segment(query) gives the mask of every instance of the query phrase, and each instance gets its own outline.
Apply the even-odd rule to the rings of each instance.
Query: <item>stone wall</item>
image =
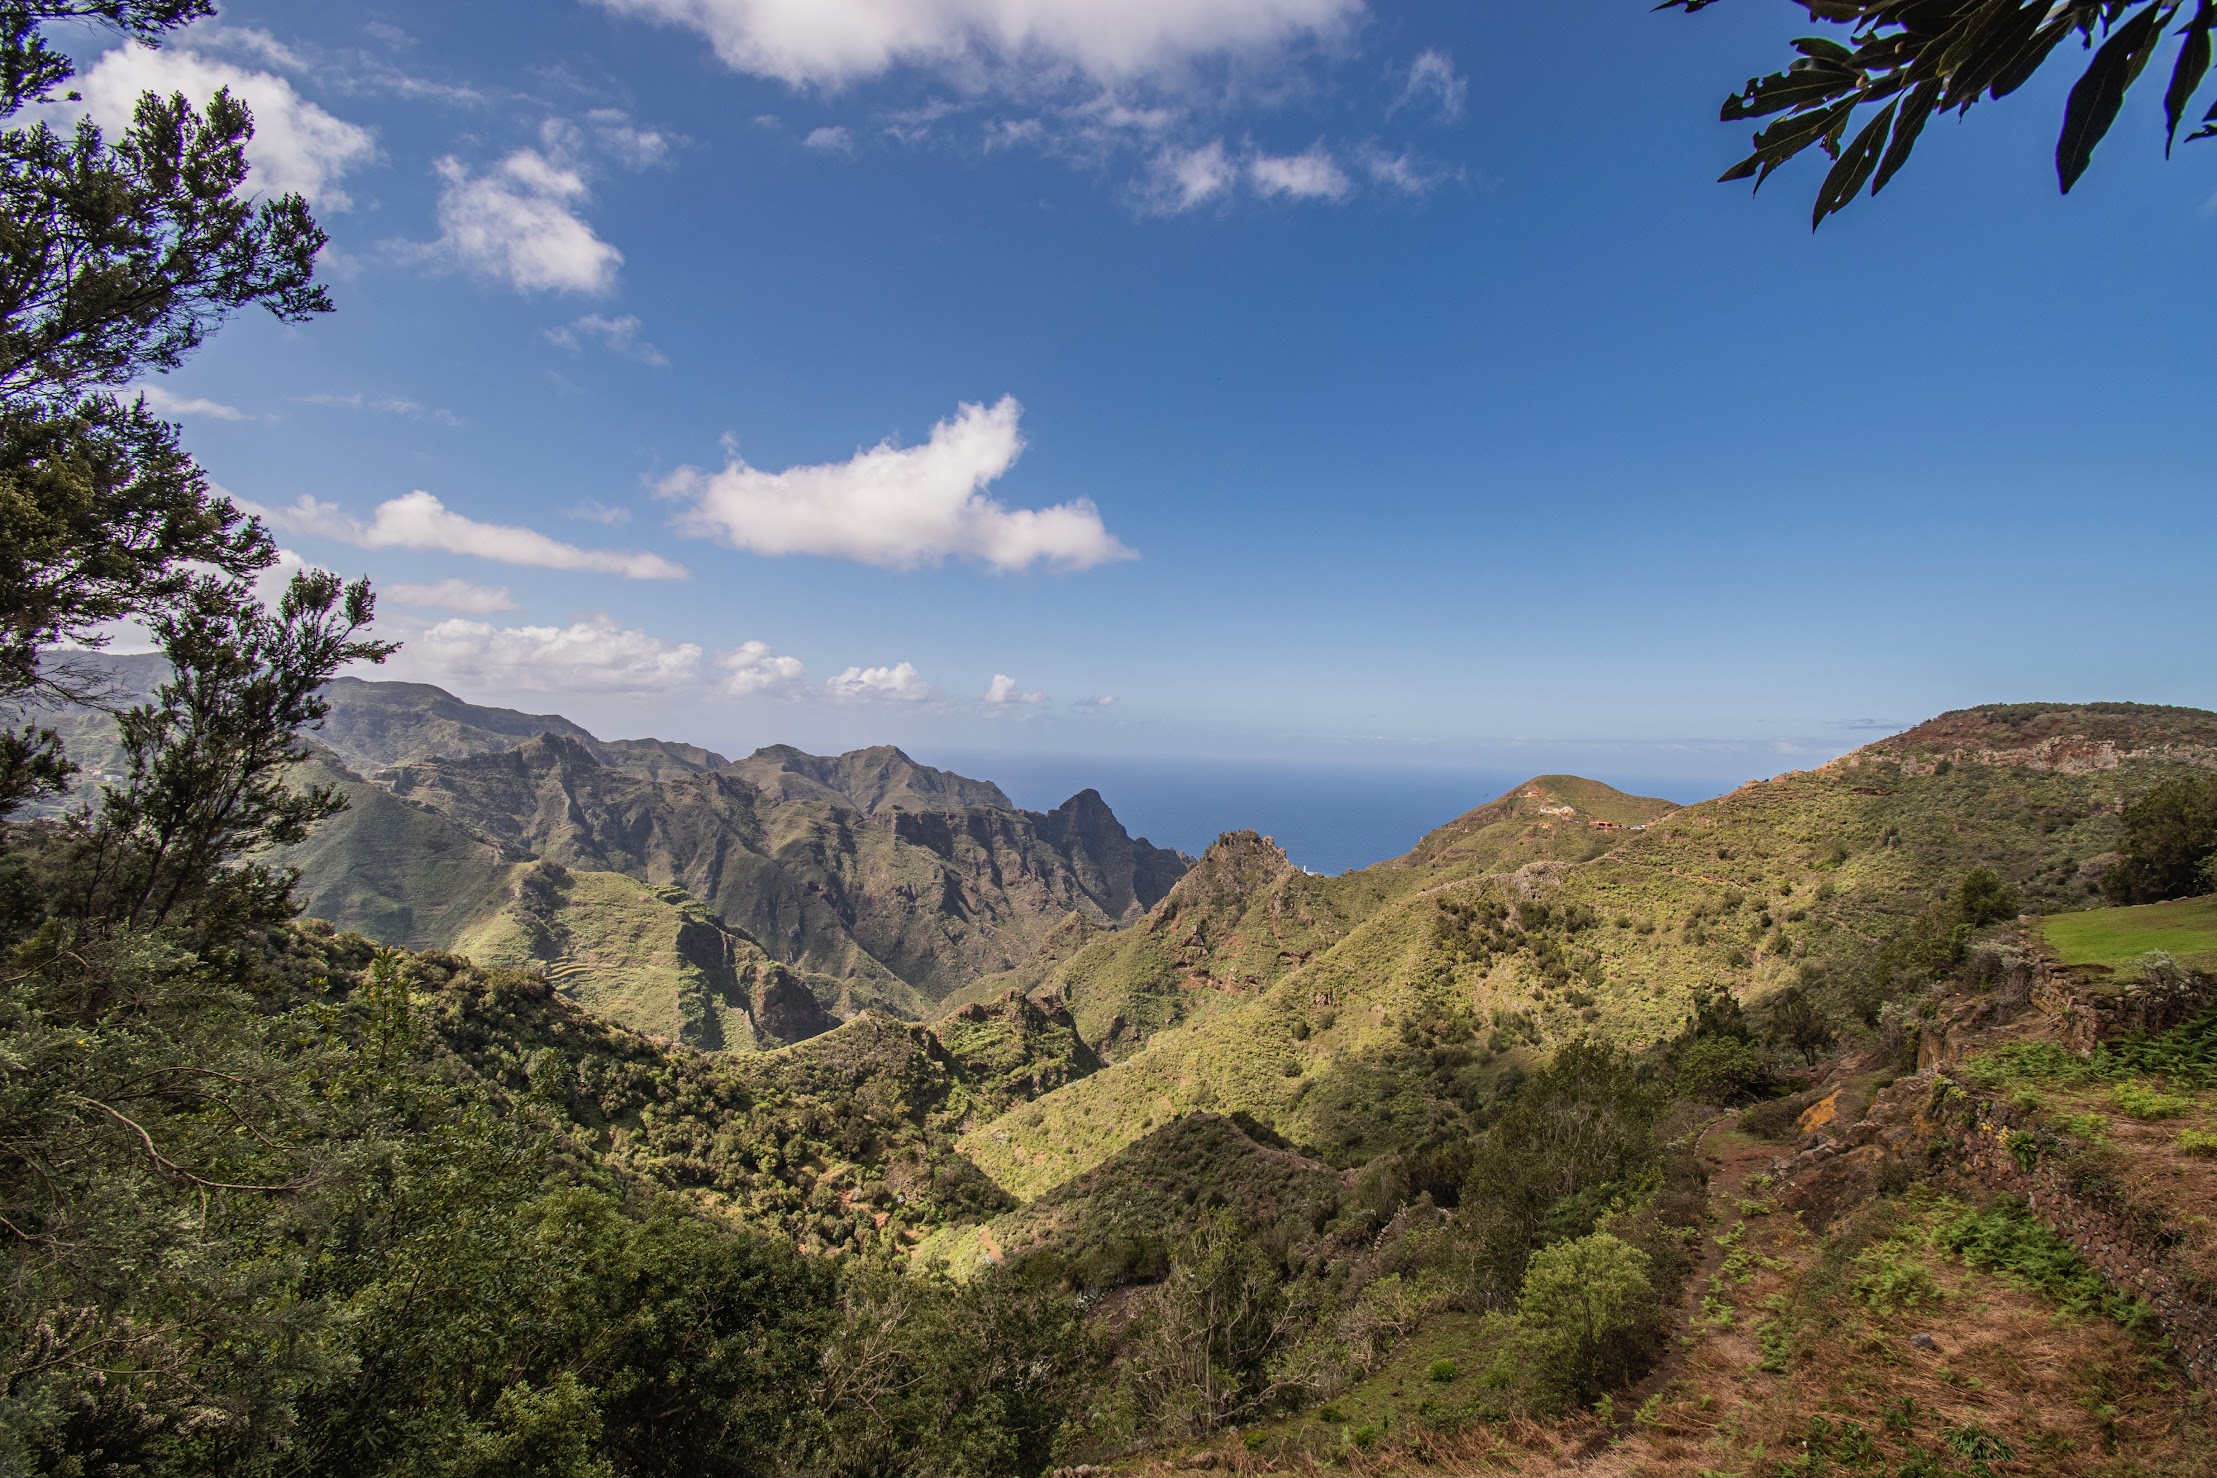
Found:
[[[2076,1175],[2051,1135],[2015,1110],[1939,1077],[1933,1085],[1929,1114],[1959,1154],[1962,1168],[1987,1189],[2018,1196],[2043,1223],[2072,1243],[2095,1269],[2118,1288],[2141,1299],[2155,1312],[2192,1379],[2205,1386],[2217,1379],[2217,1291],[2185,1264],[2159,1220],[2137,1209],[2107,1188]]]
[[[2098,1044],[2125,1036],[2160,1032],[2193,1017],[2217,1001],[2217,979],[2188,970],[2116,989],[2071,968],[2042,964],[2032,987],[2032,1002],[2048,1019],[2051,1033],[2059,1043],[2082,1056],[2089,1055]]]
[[[1938,1161],[1958,1170],[1987,1190],[2016,1196],[2041,1222],[2069,1241],[2106,1280],[2152,1309],[2192,1379],[2203,1385],[2217,1384],[2217,1289],[2186,1265],[2160,1215],[2135,1206],[2115,1187],[2072,1166],[2061,1142],[2030,1117],[1930,1069],[1900,1079],[1877,1095],[1866,1114],[1837,1138],[1820,1131],[1806,1136],[1798,1153],[1782,1157],[1770,1167],[1781,1183],[1780,1203],[1819,1230],[1880,1193],[1892,1165],[1922,1176]]]

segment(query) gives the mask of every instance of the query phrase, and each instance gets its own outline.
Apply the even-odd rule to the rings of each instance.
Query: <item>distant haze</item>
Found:
[[[1359,868],[1403,854],[1427,832],[1531,778],[1533,772],[1360,767],[1346,764],[1308,764],[966,753],[918,755],[918,759],[998,783],[1021,807],[1046,810],[1086,787],[1098,789],[1131,834],[1197,856],[1222,832],[1248,828],[1271,836],[1296,864],[1323,874]],[[1594,775],[1625,791],[1689,803],[1729,789],[1743,780],[1644,779],[1611,773]]]

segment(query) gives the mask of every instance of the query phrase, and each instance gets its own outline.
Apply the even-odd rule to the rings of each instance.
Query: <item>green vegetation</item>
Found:
[[[2080,1058],[2045,1040],[2014,1043],[1974,1058],[1963,1066],[1966,1078],[1992,1091],[2007,1092],[2023,1084],[2109,1082],[2146,1089],[2143,1079],[2157,1078],[2174,1090],[2217,1090],[2217,1010],[2212,1010],[2165,1032],[2099,1044],[2088,1058]]]
[[[981,992],[1015,987],[1064,999],[1091,1043],[1108,1058],[1126,1057],[1158,1032],[1257,996],[1396,901],[1459,879],[1509,871],[1533,861],[1587,859],[1613,847],[1631,826],[1645,825],[1673,809],[1667,802],[1631,796],[1577,777],[1543,776],[1427,835],[1406,857],[1337,877],[1314,877],[1293,866],[1276,847],[1252,831],[1226,834],[1138,927],[1073,941],[1068,951],[1046,955],[1014,973],[979,982]],[[1443,900],[1438,928],[1443,940],[1472,922],[1454,900]]]
[[[1977,0],[1799,0],[1812,19],[1842,28],[1845,38],[1803,37],[1793,44],[1799,56],[1782,71],[1752,80],[1721,109],[1724,122],[1777,117],[1755,136],[1755,151],[1721,178],[1762,180],[1791,159],[1816,146],[1833,162],[1817,192],[1812,225],[1849,205],[1867,186],[1875,197],[1907,161],[1930,118],[2007,96],[2025,85],[2065,44],[2100,45],[2068,96],[2055,158],[2060,188],[2067,194],[2091,162],[2092,152],[2119,116],[2126,95],[2168,34],[2180,36],[2164,91],[2166,153],[2192,119],[2188,108],[2209,70],[2215,12],[2180,0],[2077,0],[2041,7],[1984,4]],[[2217,106],[2187,138],[2217,136]],[[1667,6],[1696,12],[1717,0],[1667,0]]]
[[[1973,1267],[2013,1275],[2074,1313],[2096,1313],[2130,1327],[2145,1321],[2149,1311],[2136,1300],[2112,1290],[2069,1242],[2030,1217],[2020,1203],[2005,1199],[1982,1211],[1969,1207],[1951,1208],[1934,1230],[1935,1244]]]
[[[918,765],[896,750],[864,751],[832,761],[775,750],[726,767],[648,766],[606,747],[548,732],[502,752],[422,759],[382,772],[378,781],[396,796],[498,846],[510,860],[544,859],[578,872],[618,872],[651,886],[682,888],[740,935],[777,944],[776,959],[814,982],[831,983],[821,1004],[843,1016],[874,1006],[916,1019],[966,981],[1028,960],[1072,912],[1101,928],[1131,921],[1159,900],[1184,869],[1183,858],[1130,838],[1091,791],[1045,814],[1017,811],[994,788]],[[350,849],[342,836],[330,843],[327,865],[344,868]],[[341,912],[333,921],[369,927],[374,920]],[[450,947],[458,935],[416,941]],[[832,788],[825,776],[853,787],[854,795]]]
[[[1565,1397],[1576,1405],[1625,1383],[1644,1368],[1661,1336],[1661,1309],[1653,1286],[1651,1258],[1604,1231],[1551,1245],[1535,1255],[1528,1266],[1518,1306],[1518,1314],[1549,1377],[1562,1383]]]
[[[963,1150],[1015,1196],[1035,1197],[1186,1112],[1245,1113],[1334,1164],[1357,1164],[1468,1130],[1536,1054],[1584,1033],[1640,1048],[1679,1040],[1698,1002],[1722,989],[1748,1012],[1747,1038],[1699,1049],[1683,1071],[1715,1074],[1701,1094],[1743,1098],[1833,1041],[1879,1032],[1885,1006],[1961,969],[1975,939],[2022,911],[2084,908],[2094,887],[2083,864],[2115,849],[2120,803],[2181,770],[2175,755],[2217,741],[2217,724],[2190,711],[2121,705],[2021,706],[1952,714],[1813,772],[1786,776],[1648,821],[1644,832],[1608,832],[1548,809],[1568,803],[1535,781],[1399,861],[1328,883],[1376,890],[1377,902],[1305,958],[1299,951],[1237,992],[1184,992],[1210,1001],[1088,1079],[964,1141]],[[2088,771],[2045,762],[2053,745],[2107,744],[2123,757],[2115,770]],[[1138,945],[1109,934],[1071,958],[1126,958]]]
[[[2169,778],[2132,799],[2123,812],[2124,831],[2118,863],[2104,877],[2104,892],[2114,903],[2145,904],[2209,892],[2217,882],[2207,872],[2217,853],[2217,777],[2193,774]]]
[[[653,889],[619,873],[574,872],[545,861],[503,869],[511,894],[506,906],[459,933],[454,950],[488,965],[544,972],[571,999],[613,1022],[705,1050],[761,1050],[819,1035],[838,1024],[819,1002],[838,993],[836,982],[809,980],[772,959],[755,940],[730,929],[696,900],[675,888]]]
[[[2129,970],[2151,951],[2169,954],[2185,967],[2199,969],[2217,966],[2217,895],[2130,907],[2103,908],[2050,916],[2039,921],[2041,936],[2062,963],[2098,965],[2121,971]]]
[[[1225,838],[1198,867],[1128,836],[1091,791],[1044,815],[887,748],[824,759],[777,747],[738,761],[661,740],[606,743],[557,718],[474,708],[436,690],[333,680],[341,666],[382,661],[368,587],[308,573],[268,608],[250,582],[275,556],[157,423],[98,390],[176,363],[227,312],[256,302],[294,320],[325,307],[309,275],[321,237],[298,200],[250,201],[244,111],[220,94],[204,114],[150,98],[121,147],[19,127],[5,134],[19,296],[0,325],[0,698],[85,696],[54,644],[131,615],[159,642],[112,722],[79,710],[0,749],[0,1471],[176,1476],[1033,1475],[1247,1428],[1235,1445],[1263,1461],[1332,1462],[1520,1415],[1613,1430],[1616,1398],[1666,1352],[1673,1308],[1738,1341],[1736,1379],[1804,1379],[1815,1343],[1894,1350],[1899,1319],[1960,1300],[1967,1267],[2129,1328],[2144,1317],[2021,1210],[1869,1194],[1805,1279],[1807,1223],[1767,1181],[1711,1204],[1695,1143],[1714,1105],[1779,1094],[1742,1122],[1782,1138],[1826,1085],[1812,1070],[1843,1041],[1884,1059],[1937,979],[2005,958],[1983,931],[2089,898],[2089,863],[2119,849],[2138,868],[2176,828],[2182,756],[2217,753],[2217,719],[2172,709],[2022,706],[1950,715],[1832,765],[1681,810],[1567,776],[1542,777],[1430,834],[1408,857],[1338,879],[1309,878],[1252,833]],[[2217,1085],[2217,1014],[2077,1060],[2023,1045],[1972,1066],[2009,1086],[2105,1084],[2122,1115],[2163,1120]],[[1904,1401],[1885,1421],[1806,1418],[1790,1472],[1895,1457],[1982,1473],[2017,1460],[2011,1435]],[[199,0],[12,8],[0,28],[0,106],[14,113],[67,81],[41,25],[90,15],[150,40],[209,11]],[[407,952],[299,914],[303,901],[387,937],[467,946]],[[97,755],[105,784],[66,800],[72,764]],[[1676,1400],[1656,1394],[1633,1425],[1660,1434]],[[2115,766],[2057,762],[2092,744]],[[2029,1162],[2053,1137],[2015,1133]]]

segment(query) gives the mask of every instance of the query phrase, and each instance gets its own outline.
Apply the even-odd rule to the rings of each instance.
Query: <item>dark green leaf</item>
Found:
[[[1846,68],[1802,60],[1781,73],[1750,81],[1743,92],[1727,99],[1720,114],[1723,121],[1735,122],[1828,101],[1861,85],[1860,75]]]
[[[2182,30],[2183,41],[2165,97],[2167,130],[2166,141],[2167,157],[2176,138],[2186,107],[2208,70],[2212,59],[2212,25],[2217,22],[2217,7],[2212,0],[2200,0],[2196,14]]]
[[[1889,145],[1880,163],[1872,184],[1874,198],[1905,164],[1940,95],[1941,87],[1937,81],[1923,83],[1912,91],[1906,100]]]
[[[1791,43],[1796,51],[1807,57],[1843,64],[1851,63],[1853,55],[1849,48],[1835,41],[1821,37],[1803,37],[1795,40]]]
[[[2050,8],[2041,0],[2028,4],[2010,6],[2009,13],[1970,30],[1964,45],[1941,54],[1935,73],[1947,78],[1949,101],[1961,106],[2002,81],[2016,77],[2012,66],[2030,46]],[[2060,26],[2046,43],[2050,49],[2069,29]]]
[[[1820,188],[1812,217],[1812,229],[1816,230],[1826,216],[1839,210],[1852,200],[1875,170],[1899,106],[1898,102],[1889,104],[1861,130],[1842,153]]]
[[[2071,91],[2056,154],[2058,174],[2063,193],[2068,193],[2087,168],[2093,150],[2115,121],[2126,92],[2143,67],[2159,33],[2159,24],[2170,13],[2164,5],[2151,4],[2120,25],[2094,56],[2093,61]]]
[[[2008,96],[2028,81],[2045,62],[2053,51],[2075,29],[2067,18],[2059,18],[2039,30],[2002,71],[1990,81],[1987,95],[1996,99]]]

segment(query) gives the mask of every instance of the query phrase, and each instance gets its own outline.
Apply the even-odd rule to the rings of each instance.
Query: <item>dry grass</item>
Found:
[[[2217,1441],[2204,1400],[2167,1361],[2155,1339],[2095,1317],[2074,1317],[2009,1275],[1978,1272],[1952,1260],[1929,1237],[1949,1206],[1927,1195],[1872,1204],[1820,1238],[1786,1214],[1763,1211],[1756,1144],[1720,1127],[1704,1144],[1716,1162],[1712,1231],[1721,1239],[1684,1310],[1681,1344],[1658,1376],[1599,1416],[1478,1426],[1359,1449],[1322,1443],[1307,1451],[1250,1452],[1236,1439],[1135,1466],[1134,1473],[1564,1474],[1592,1478],[1791,1478],[1804,1474],[1975,1474],[1968,1448],[1992,1475],[2092,1476],[2217,1474]],[[1831,1458],[1810,1462],[1811,1423],[1833,1449]],[[1785,1332],[1765,1346],[1764,1320]],[[1872,1298],[1881,1284],[1897,1295]]]

